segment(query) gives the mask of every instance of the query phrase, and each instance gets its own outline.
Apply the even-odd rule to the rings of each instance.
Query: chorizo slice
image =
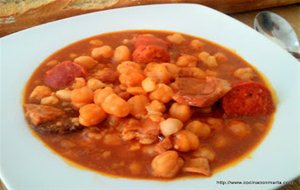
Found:
[[[265,86],[259,83],[255,82],[243,82],[236,85],[223,97],[222,102],[222,106],[225,113],[229,116],[250,116],[267,115],[273,112],[275,108],[272,98],[271,93]]]
[[[137,48],[141,46],[154,45],[161,46],[162,48],[169,49],[167,48],[171,45],[168,42],[154,36],[146,35],[140,35],[135,39],[134,46],[136,48]]]
[[[145,46],[138,46],[134,51],[132,55],[133,61],[138,63],[142,63],[146,64],[152,62],[169,62],[170,60],[170,56],[168,50],[168,49],[158,45],[147,45]]]
[[[81,66],[71,61],[65,61],[58,64],[46,72],[44,79],[45,84],[55,89],[60,89],[65,87],[69,85],[73,82],[76,77],[84,77],[86,76],[86,72],[84,68]]]
[[[207,77],[203,79],[194,78],[188,77],[180,77],[176,79],[175,84],[175,89],[176,93],[173,95],[173,99],[180,104],[187,104],[191,106],[202,107],[207,107],[212,105],[226,94],[231,88],[231,86],[229,82],[225,80],[214,77]]]
[[[133,57],[133,61],[140,63],[161,62],[169,62],[170,60],[170,56],[168,50],[170,43],[154,36],[146,35],[140,35],[135,39],[134,44],[135,49],[132,56]]]

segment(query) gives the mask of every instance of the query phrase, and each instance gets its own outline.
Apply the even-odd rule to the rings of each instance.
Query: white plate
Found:
[[[186,4],[166,4],[125,8],[93,13],[53,22],[10,35],[1,39],[1,97],[1,177],[5,184],[10,190],[19,189],[41,190],[46,189],[96,189],[115,190],[119,189],[126,190],[143,189],[156,190],[194,190],[202,188],[209,189],[271,189],[279,186],[278,182],[283,182],[291,180],[300,174],[299,136],[299,110],[300,88],[299,79],[300,71],[298,62],[286,52],[247,26],[221,13],[200,5]],[[47,148],[37,139],[33,135],[25,122],[21,104],[22,91],[26,82],[36,67],[48,56],[59,49],[75,41],[104,32],[123,30],[128,29],[157,29],[177,31],[205,38],[236,50],[239,54],[265,74],[275,89],[279,98],[279,102],[274,123],[270,132],[259,147],[251,155],[251,159],[245,159],[237,165],[229,168],[208,178],[178,180],[167,182],[140,180],[131,180],[123,178],[112,178],[106,177],[89,170],[82,170],[71,166]],[[218,184],[218,182],[273,182],[276,184]]]

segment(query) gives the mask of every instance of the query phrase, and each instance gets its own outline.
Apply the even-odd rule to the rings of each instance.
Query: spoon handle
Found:
[[[300,60],[300,53],[292,51],[289,51],[289,53],[290,53],[297,59],[298,59],[299,62]]]

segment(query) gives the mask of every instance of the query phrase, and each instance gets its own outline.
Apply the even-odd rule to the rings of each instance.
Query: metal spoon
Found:
[[[285,19],[278,15],[269,11],[263,11],[259,13],[255,16],[254,23],[254,28],[258,31],[285,49],[300,61],[300,48],[299,41],[296,34],[294,30],[291,26]]]

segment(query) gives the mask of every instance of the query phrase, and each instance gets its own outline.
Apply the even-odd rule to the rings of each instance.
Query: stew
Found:
[[[109,174],[126,177],[155,179],[176,178],[182,176],[210,176],[219,169],[247,155],[263,139],[271,125],[275,107],[271,89],[258,71],[235,53],[221,46],[206,40],[184,34],[164,31],[137,30],[115,32],[102,34],[76,42],[56,52],[45,60],[35,71],[30,78],[25,88],[24,103],[24,113],[30,125],[41,139],[45,143],[60,155],[90,169]]]

